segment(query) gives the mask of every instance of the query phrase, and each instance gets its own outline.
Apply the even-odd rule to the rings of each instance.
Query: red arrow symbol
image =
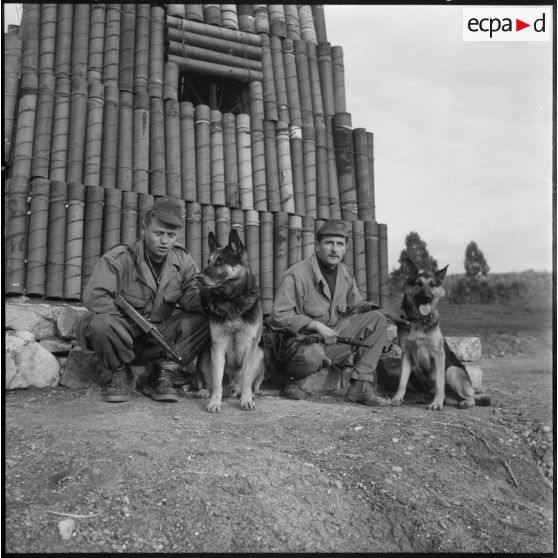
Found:
[[[525,22],[521,20],[516,18],[516,31],[519,31],[526,28],[530,26],[530,24],[526,23]]]

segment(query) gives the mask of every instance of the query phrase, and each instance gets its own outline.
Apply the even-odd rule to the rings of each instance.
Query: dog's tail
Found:
[[[483,394],[479,394],[474,397],[476,406],[491,406],[491,400],[490,396]]]

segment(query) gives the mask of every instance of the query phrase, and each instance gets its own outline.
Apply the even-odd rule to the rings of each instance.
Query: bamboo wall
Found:
[[[327,42],[323,7],[318,5],[153,4],[24,4],[21,27],[12,26],[4,36],[5,99],[4,142],[5,198],[5,293],[77,302],[99,256],[114,245],[136,239],[143,214],[158,196],[170,196],[182,202],[186,221],[181,240],[200,267],[208,257],[207,234],[212,230],[224,244],[231,228],[236,228],[246,243],[250,263],[259,280],[265,314],[270,310],[274,292],[285,269],[313,251],[315,230],[328,218],[342,218],[353,235],[344,261],[353,268],[359,289],[371,300],[383,304],[388,294],[387,227],[375,220],[373,134],[362,128],[354,128],[346,106],[343,49]],[[215,95],[208,102],[185,101],[180,91],[193,75],[236,81],[242,86],[242,105],[224,113]]]

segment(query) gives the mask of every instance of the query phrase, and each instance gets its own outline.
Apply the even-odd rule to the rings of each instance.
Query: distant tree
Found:
[[[406,237],[405,242],[405,248],[401,253],[399,258],[400,268],[403,272],[405,271],[406,261],[407,258],[411,259],[415,264],[418,269],[434,272],[438,270],[438,265],[436,260],[431,257],[428,251],[426,242],[421,239],[418,233],[414,232],[410,232]]]
[[[431,257],[428,251],[426,242],[421,239],[418,233],[413,231],[408,234],[405,239],[405,249],[401,251],[399,259],[400,267],[391,271],[391,291],[397,291],[402,290],[404,283],[404,277],[407,271],[407,258],[411,259],[415,264],[418,269],[430,271],[438,271],[438,266],[437,261]]]
[[[481,277],[486,277],[490,269],[482,252],[474,241],[472,241],[466,246],[464,264],[466,275],[466,277],[471,279]]]

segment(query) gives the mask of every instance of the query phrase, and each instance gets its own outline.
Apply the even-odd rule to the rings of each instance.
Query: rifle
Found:
[[[142,331],[151,336],[154,341],[162,347],[181,365],[183,358],[172,343],[166,340],[153,324],[151,323],[140,314],[119,294],[114,299],[115,304],[122,310],[126,317],[130,319],[140,327]]]
[[[353,346],[360,346],[369,348],[373,346],[360,339],[356,338],[341,337],[337,336],[335,343],[352,345]],[[295,338],[296,341],[303,344],[309,344],[318,342],[323,341],[323,337],[319,334],[312,334],[308,335],[297,335]]]

